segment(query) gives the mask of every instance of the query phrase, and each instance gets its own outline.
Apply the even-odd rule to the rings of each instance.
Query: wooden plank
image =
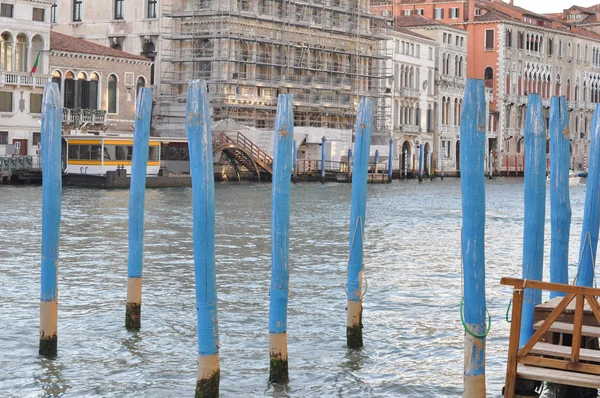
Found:
[[[573,324],[560,322],[554,322],[547,331],[558,333],[574,334]],[[582,327],[581,335],[591,337],[600,337],[600,327],[584,325]],[[534,324],[534,329],[539,329],[544,321],[540,321]]]
[[[513,302],[512,319],[509,342],[507,365],[505,385],[505,398],[513,398],[515,395],[515,391],[517,376],[517,355],[520,343],[520,334],[523,297],[524,289],[514,289],[513,296]]]
[[[544,368],[519,364],[517,371],[518,376],[523,378],[532,380],[554,382],[552,383],[591,388],[598,388],[600,385],[600,376],[596,375],[582,374],[568,371]]]
[[[539,327],[533,335],[519,351],[519,355],[523,356],[527,355],[533,346],[539,341],[542,336],[552,325],[561,314],[566,306],[572,301],[575,295],[570,293],[563,298],[561,302]]]
[[[536,280],[525,280],[516,278],[502,277],[500,284],[509,286],[513,286],[517,288],[529,288],[562,292],[574,294],[581,294],[595,296],[600,296],[600,289],[581,286],[577,286],[538,281]]]
[[[518,359],[519,364],[532,365],[540,368],[544,368],[544,370],[554,369],[570,371],[576,374],[581,374],[582,376],[593,375],[600,375],[600,365],[596,364],[580,363],[574,363],[567,360],[547,358],[536,356],[531,356],[529,355]]]
[[[571,358],[571,347],[569,346],[557,345],[543,342],[539,342],[531,349],[530,354],[542,355],[549,356],[565,358]],[[596,350],[582,348],[580,351],[580,360],[585,361],[598,362],[600,365],[600,351]]]
[[[582,330],[583,312],[584,296],[578,295],[576,298],[576,310],[574,314],[574,321],[573,328],[572,343],[571,362],[575,363],[579,362],[579,355],[580,351]]]
[[[563,297],[557,297],[544,303],[538,304],[536,307],[536,312],[551,312],[559,304]],[[563,312],[569,314],[573,314],[575,311],[575,302],[571,302],[565,309]],[[592,309],[588,303],[584,303],[584,314],[589,315],[593,315]]]
[[[596,319],[596,321],[600,322],[600,305],[595,297],[593,296],[586,295],[585,297]]]

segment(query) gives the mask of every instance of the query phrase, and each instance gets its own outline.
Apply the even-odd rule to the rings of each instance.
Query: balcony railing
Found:
[[[401,87],[403,88],[400,88],[400,93],[403,97],[408,98],[419,98],[420,94],[419,89],[409,88],[405,87]]]
[[[106,124],[107,120],[107,112],[104,110],[80,109],[75,109],[63,108],[63,123],[75,124],[79,123],[98,124]]]
[[[28,86],[34,87],[39,86],[43,87],[47,83],[51,80],[51,75],[37,74],[32,74],[24,72],[12,72],[0,71],[0,87],[5,85]]]

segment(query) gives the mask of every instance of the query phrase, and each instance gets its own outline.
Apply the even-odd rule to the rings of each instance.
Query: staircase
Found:
[[[232,163],[239,177],[239,171],[238,166],[242,166],[249,171],[254,173],[260,182],[262,172],[272,176],[273,159],[265,152],[239,132],[231,133],[222,132],[218,134],[213,134],[213,153],[221,151],[225,154]]]

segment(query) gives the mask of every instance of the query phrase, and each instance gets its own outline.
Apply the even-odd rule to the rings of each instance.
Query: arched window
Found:
[[[39,35],[35,35],[32,40],[31,47],[32,47],[31,51],[32,57],[31,67],[29,71],[33,71],[33,66],[36,65],[34,73],[47,73],[44,69],[45,64],[44,59],[46,55],[43,49],[44,45],[43,38]]]
[[[98,103],[99,75],[95,72],[90,75],[89,88],[89,109],[98,109]]]
[[[117,114],[117,82],[117,78],[114,74],[110,74],[108,80],[108,113]]]
[[[52,76],[52,82],[57,83],[59,90],[61,90],[62,73],[60,71],[56,70],[54,70]]]
[[[577,62],[581,62],[581,47],[579,43],[578,42],[576,52]]]
[[[155,59],[156,55],[155,45],[150,41],[149,41],[145,43],[144,43],[142,55],[143,56],[151,60],[153,63],[151,66],[150,77],[150,84],[154,86],[154,63]]]
[[[136,85],[136,100],[139,93],[140,88],[141,88],[145,87],[146,83],[145,78],[141,76],[139,77],[138,77]]]
[[[506,94],[511,94],[511,82],[510,73],[509,71],[506,75],[506,79],[505,83],[506,87]]]
[[[485,85],[487,87],[493,88],[494,82],[493,83],[494,75],[493,68],[491,67],[486,67],[484,71],[484,75]]]
[[[69,71],[65,74],[64,89],[64,108],[72,109],[76,107],[75,104],[75,77],[73,72]]]
[[[26,34],[18,34],[16,43],[15,60],[15,67],[17,72],[30,72],[27,70],[28,66],[28,61],[27,57],[28,49],[28,40]]]
[[[76,100],[75,105],[76,108],[89,109],[89,83],[87,74],[84,72],[79,72],[77,76],[75,96]]]
[[[561,86],[560,79],[560,75],[557,75],[556,79],[555,90],[555,94],[556,96],[560,95],[560,90]]]
[[[10,33],[5,32],[0,35],[0,70],[7,71],[12,71],[12,37]]]

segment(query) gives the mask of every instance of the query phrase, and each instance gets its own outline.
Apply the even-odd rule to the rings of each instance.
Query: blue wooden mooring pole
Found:
[[[128,274],[126,308],[125,327],[130,330],[138,330],[141,326],[142,281],[144,215],[144,207],[147,167],[149,152],[149,141],[152,106],[152,91],[148,88],[140,88],[137,97],[134,127],[134,143],[133,147],[129,205],[129,241]]]
[[[348,149],[348,182],[352,181],[351,180],[352,174],[352,149]]]
[[[206,85],[205,80],[192,80],[189,85],[187,96],[186,123],[192,184],[194,265],[195,275],[198,347],[196,398],[218,398],[220,378],[219,347],[215,259],[215,213],[214,180],[211,127]]]
[[[279,94],[275,126],[275,137],[274,160],[272,194],[272,260],[270,293],[269,336],[270,371],[269,382],[283,382],[288,380],[287,322],[287,313],[289,274],[289,260],[288,256],[289,244],[290,212],[290,157],[292,153],[293,127],[294,118],[291,94]]]
[[[551,234],[550,269],[550,282],[568,284],[568,252],[570,232],[571,212],[569,193],[570,134],[569,127],[569,118],[566,100],[564,96],[556,97],[551,98],[549,129],[550,143],[550,194]],[[550,298],[564,295],[564,293],[550,291]]]
[[[388,167],[388,183],[391,183],[392,181],[392,177],[393,157],[393,140],[394,139],[390,138],[389,143],[389,148]]]
[[[422,181],[423,171],[423,160],[424,162],[423,155],[423,150],[424,152],[423,144],[420,144],[419,147],[419,174],[418,179],[420,183]]]
[[[325,181],[325,172],[326,152],[326,138],[324,135],[322,138],[322,142],[321,161],[321,180],[323,184]]]
[[[544,236],[546,189],[546,153],[545,122],[540,94],[529,94],[524,130],[526,171],[524,178],[524,229],[522,275],[523,279],[534,280],[542,280],[543,266]],[[541,302],[541,291],[537,289],[526,289],[524,293],[520,339],[521,346],[527,342],[534,332],[533,328],[534,310],[535,306]]]
[[[463,299],[464,304],[461,309],[461,316],[465,330],[464,397],[486,397],[485,368],[485,337],[489,331],[489,323],[486,330],[485,273],[484,243],[485,223],[485,209],[484,170],[483,165],[485,154],[486,130],[486,104],[483,80],[467,79],[460,125],[460,135],[461,149],[460,153],[462,204],[462,257],[464,286]]]
[[[593,286],[595,275],[595,262],[600,224],[600,113],[600,104],[597,104],[592,121],[590,137],[590,157],[589,161],[585,203],[580,246],[579,265],[576,280],[576,285],[581,286]]]
[[[42,171],[42,236],[41,269],[40,320],[40,331],[39,354],[48,357],[55,357],[57,353],[58,288],[57,288],[59,244],[62,193],[61,143],[62,137],[62,105],[58,85],[54,83],[47,83],[44,90],[41,119]]]
[[[377,173],[378,164],[379,160],[379,152],[377,149],[375,152],[374,161],[374,165],[373,172],[374,174]]]
[[[347,290],[347,344],[349,348],[359,348],[363,346],[362,326],[362,304],[363,244],[366,208],[368,171],[370,154],[370,147],[374,117],[373,103],[368,97],[362,97],[358,108],[356,120],[354,154],[355,159],[352,183],[351,213],[350,220],[350,239]]]

